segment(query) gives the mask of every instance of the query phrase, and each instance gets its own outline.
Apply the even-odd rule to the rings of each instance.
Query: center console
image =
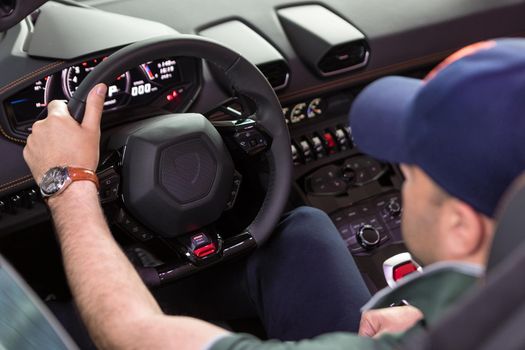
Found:
[[[401,230],[401,217],[402,213],[401,186],[404,178],[397,166],[385,163],[361,153],[353,142],[351,129],[348,123],[348,113],[353,100],[361,89],[357,88],[328,95],[318,96],[283,104],[283,111],[289,127],[292,142],[291,147],[294,165],[294,186],[298,201],[323,210],[329,215],[356,262],[372,292],[385,287],[391,276],[385,276],[385,271],[397,271],[396,278],[401,274],[394,266],[385,267],[385,261],[399,260],[399,267],[411,262],[410,257],[404,245]],[[417,267],[403,270],[412,272],[416,271]],[[411,76],[424,75],[420,72],[414,72]]]

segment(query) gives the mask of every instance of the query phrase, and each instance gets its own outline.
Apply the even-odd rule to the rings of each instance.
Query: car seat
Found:
[[[525,174],[522,174],[513,184],[504,196],[499,208],[497,217],[498,221],[487,269],[486,277],[479,286],[466,295],[459,304],[448,312],[433,326],[429,328],[429,332],[407,340],[402,349],[416,349],[463,350],[467,349],[494,350],[503,348],[506,350],[525,349],[525,333],[522,328],[525,323],[525,280],[523,273],[525,266]]]

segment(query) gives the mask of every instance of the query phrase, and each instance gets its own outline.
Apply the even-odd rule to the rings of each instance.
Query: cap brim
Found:
[[[422,80],[410,78],[393,76],[379,79],[367,86],[355,99],[349,114],[350,124],[354,140],[360,150],[376,158],[393,163],[412,163],[407,148],[407,140],[409,136],[406,130],[407,122],[413,102],[423,84]]]

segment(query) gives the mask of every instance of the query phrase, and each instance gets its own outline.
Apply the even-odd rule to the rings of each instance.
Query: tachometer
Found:
[[[83,80],[103,59],[96,59],[90,60],[63,70],[62,75],[62,83],[64,92],[68,98],[70,98]],[[117,78],[112,84],[108,86],[108,91],[106,100],[104,104],[106,109],[110,109],[122,104],[129,95],[130,83],[130,75],[128,71],[117,77]]]

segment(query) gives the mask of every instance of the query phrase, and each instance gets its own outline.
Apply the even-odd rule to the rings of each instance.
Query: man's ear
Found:
[[[443,214],[441,221],[442,243],[445,250],[444,254],[451,260],[460,260],[478,262],[479,256],[483,255],[487,239],[486,234],[486,230],[482,216],[469,205],[455,198],[452,197],[447,199],[442,208]]]

